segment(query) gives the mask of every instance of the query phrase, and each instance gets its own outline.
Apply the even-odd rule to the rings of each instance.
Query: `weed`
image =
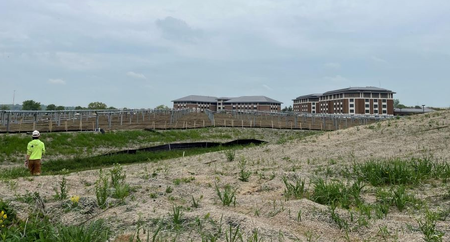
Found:
[[[65,178],[64,176],[59,184],[59,191],[58,188],[54,188],[54,190],[56,194],[54,195],[55,199],[62,200],[69,198],[68,197],[68,191],[67,182]]]
[[[97,201],[98,206],[103,209],[107,207],[108,190],[109,188],[108,177],[104,174],[102,170],[100,170],[99,173],[99,179],[96,181],[95,186],[95,190]]]
[[[215,189],[218,196],[223,206],[230,206],[232,203],[234,207],[236,204],[236,198],[235,194],[237,190],[238,189],[233,188],[229,185],[225,185],[223,192],[220,189],[216,183],[215,185]]]
[[[232,149],[224,151],[225,156],[227,161],[232,162],[230,161],[234,161],[236,152],[234,149]]]
[[[202,196],[198,199],[197,200],[193,197],[195,196],[192,196],[192,207],[197,208],[199,207],[199,201],[204,197]]]
[[[438,214],[430,211],[427,211],[425,215],[425,216],[424,220],[417,220],[420,229],[424,235],[424,240],[428,242],[438,242],[442,241],[442,238],[444,234],[444,232],[437,230],[436,226],[436,222],[438,218]]]
[[[165,191],[167,194],[172,193],[173,192],[173,188],[170,186],[168,186]]]
[[[119,164],[116,163],[112,169],[110,171],[111,182],[111,186],[115,188],[117,185],[122,184],[124,183],[126,176],[126,175],[123,171],[123,167]]]
[[[296,178],[293,184],[289,182],[287,177],[285,175],[283,178],[283,182],[284,182],[286,189],[285,187],[284,196],[287,198],[295,198],[297,199],[305,197],[307,193],[307,191],[305,188],[305,181],[304,179]]]
[[[238,225],[234,230],[231,224],[229,225],[229,229],[225,235],[226,235],[226,242],[234,242],[238,241],[238,239],[242,241],[242,234],[240,232],[240,225]]]
[[[241,158],[238,165],[240,169],[239,176],[239,180],[243,181],[244,182],[248,182],[249,178],[251,175],[251,171],[247,171],[245,170],[247,162],[248,161],[244,158],[246,157],[241,157]]]
[[[171,218],[174,225],[177,226],[181,225],[182,221],[183,212],[182,211],[183,207],[179,206],[173,206],[173,210],[172,208],[173,213],[171,214]]]
[[[349,226],[347,221],[341,218],[339,214],[337,213],[336,212],[336,206],[332,205],[331,204],[330,209],[331,217],[334,222],[338,225],[339,229],[343,229],[348,230]]]

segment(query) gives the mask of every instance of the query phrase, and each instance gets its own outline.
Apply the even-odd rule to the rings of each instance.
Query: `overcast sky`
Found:
[[[386,88],[396,92],[395,98],[408,105],[450,106],[450,1],[446,0],[270,0],[170,0],[107,0],[101,1],[65,0],[0,0],[0,103],[12,103],[14,89],[16,104],[31,99],[42,103],[69,106],[85,106],[94,101],[104,102],[109,106],[135,108],[152,108],[160,104],[171,106],[171,100],[192,94],[218,96],[264,95],[283,102],[288,107],[297,96],[353,86],[374,86]]]

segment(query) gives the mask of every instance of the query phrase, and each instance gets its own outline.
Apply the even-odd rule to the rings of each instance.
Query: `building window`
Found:
[[[365,102],[369,102],[369,99],[365,99]]]
[[[369,104],[365,104],[366,109],[367,108],[370,108],[370,105]]]
[[[386,99],[383,99],[382,102],[385,103],[386,103]]]
[[[354,104],[350,104],[350,107],[353,108],[354,106]]]
[[[377,114],[378,114],[378,110],[374,110],[374,113]]]
[[[387,105],[383,104],[382,107],[383,109],[387,108]]]
[[[367,114],[370,114],[370,110],[365,110],[366,115]]]
[[[350,99],[350,102],[354,102],[354,99]]]
[[[375,103],[374,108],[377,109],[378,107],[377,103],[376,105]]]
[[[383,114],[387,114],[387,110],[383,110]]]
[[[350,113],[354,113],[354,109],[350,109]]]
[[[375,104],[376,103],[379,101],[376,99],[373,100]]]

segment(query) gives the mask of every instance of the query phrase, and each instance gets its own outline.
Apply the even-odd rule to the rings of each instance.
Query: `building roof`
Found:
[[[194,95],[191,95],[184,97],[174,100],[171,101],[174,102],[209,102],[214,103],[212,102],[217,102],[217,97],[207,96]]]
[[[317,94],[312,94],[300,96],[293,100],[305,99],[312,98],[318,98],[323,95],[321,94],[323,93],[315,93]]]
[[[240,96],[242,97],[232,98],[230,100],[223,102],[226,103],[275,103],[279,104],[283,103],[265,96]]]
[[[415,114],[426,113],[433,112],[436,110],[429,108],[424,108],[426,109],[420,108],[394,108],[394,113],[399,114]]]
[[[365,92],[388,93],[394,93],[394,94],[396,93],[392,91],[387,89],[375,87],[367,86],[369,87],[352,87],[341,89],[329,91],[324,93],[323,95],[329,95],[341,93],[355,93]]]

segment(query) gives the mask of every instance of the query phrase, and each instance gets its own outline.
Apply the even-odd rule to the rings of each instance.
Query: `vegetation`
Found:
[[[88,109],[106,109],[107,107],[108,106],[104,103],[100,102],[92,102],[88,104]]]
[[[39,102],[37,102],[33,100],[25,100],[27,101],[23,101],[22,108],[22,110],[41,110],[41,103]]]

